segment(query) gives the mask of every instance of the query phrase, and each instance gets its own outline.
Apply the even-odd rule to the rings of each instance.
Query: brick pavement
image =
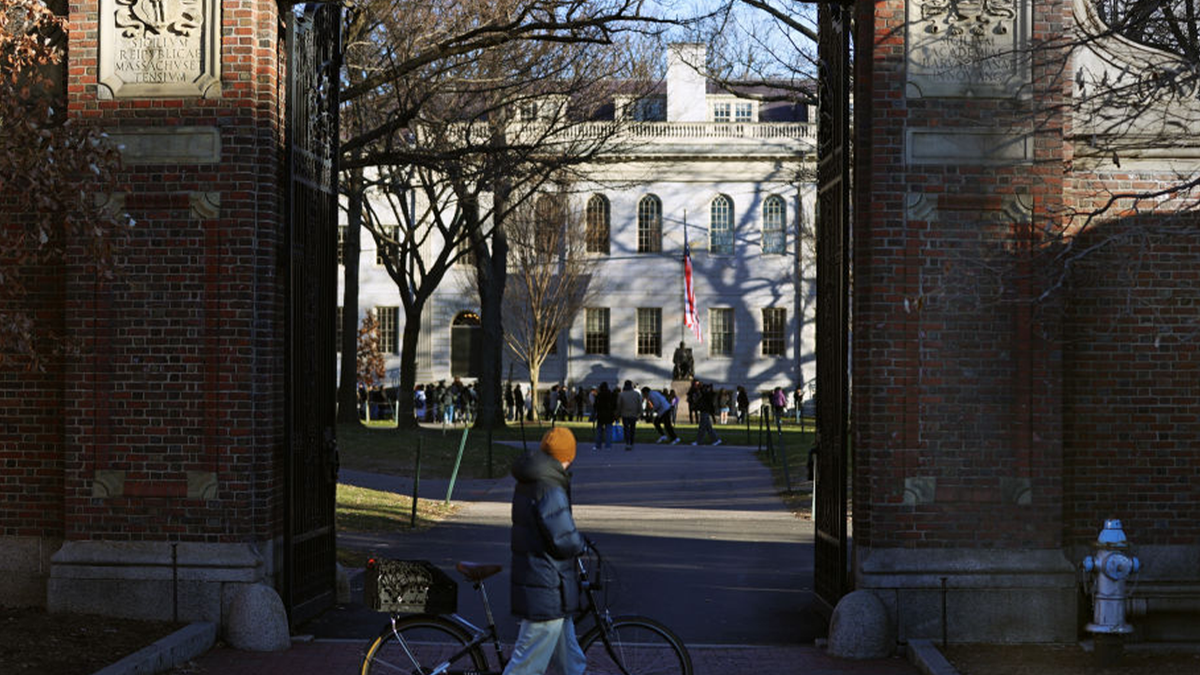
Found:
[[[790,646],[770,647],[705,646],[689,648],[697,675],[916,675],[919,671],[904,658],[861,661],[850,661],[833,658],[814,646]],[[288,651],[273,653],[241,652],[221,645],[189,664],[173,671],[177,675],[334,675],[356,673],[367,641],[322,641],[296,643]]]

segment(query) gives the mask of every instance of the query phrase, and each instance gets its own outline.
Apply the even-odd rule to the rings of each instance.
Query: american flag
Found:
[[[686,326],[691,329],[697,341],[702,343],[702,335],[699,316],[697,310],[693,280],[693,269],[690,254],[690,247],[688,243],[686,219],[684,224],[685,242],[683,259],[684,267],[685,299],[685,306],[684,321]]]

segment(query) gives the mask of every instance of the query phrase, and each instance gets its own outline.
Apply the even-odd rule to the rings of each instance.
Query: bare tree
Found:
[[[510,354],[528,369],[534,393],[538,390],[540,368],[550,354],[554,353],[560,337],[574,322],[578,314],[603,289],[593,275],[588,250],[589,235],[585,214],[571,208],[570,194],[564,190],[545,192],[508,215],[503,229],[509,246],[508,265],[508,282],[502,305],[504,329],[503,342]]]
[[[415,17],[394,17],[378,24],[392,42],[374,38],[358,44],[374,67],[361,69],[362,84],[348,88],[364,111],[361,133],[347,140],[344,169],[362,168],[369,193],[364,222],[382,252],[385,269],[396,283],[405,312],[400,375],[401,391],[410,391],[415,384],[417,339],[421,313],[455,261],[472,254],[481,277],[481,319],[486,343],[503,344],[499,312],[507,254],[502,222],[554,175],[564,175],[610,147],[620,125],[614,122],[595,123],[604,107],[632,81],[646,82],[639,40],[624,39],[621,26],[636,16],[634,4],[579,4],[558,19],[545,15],[543,8],[514,4],[505,8],[528,23],[515,23],[504,32],[493,26],[463,42],[473,48],[443,44],[433,51],[410,22],[423,16],[438,34],[446,18],[415,11]],[[495,356],[495,371],[480,378],[480,425],[501,423],[499,353]],[[401,395],[400,425],[410,427],[412,400]],[[496,18],[490,8],[474,20]],[[379,73],[405,78],[381,81]]]

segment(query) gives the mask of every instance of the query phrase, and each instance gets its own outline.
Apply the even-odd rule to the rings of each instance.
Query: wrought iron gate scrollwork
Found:
[[[338,116],[338,91],[341,45],[341,7],[334,3],[312,4],[286,12],[288,53],[287,106],[287,236],[286,257],[288,280],[287,319],[287,378],[286,517],[284,537],[284,599],[292,625],[299,624],[333,605],[336,598],[335,494],[338,467],[335,431],[335,340]]]
[[[817,197],[817,380],[819,389],[816,404],[818,438],[815,483],[814,589],[819,601],[830,611],[849,590],[848,560],[847,491],[849,378],[848,369],[849,306],[850,138],[850,9],[823,1],[818,10],[819,95]]]

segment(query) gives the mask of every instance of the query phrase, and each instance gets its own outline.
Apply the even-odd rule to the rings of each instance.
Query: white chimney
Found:
[[[707,120],[706,95],[706,45],[701,43],[675,43],[668,46],[667,95],[667,122],[701,122]]]

